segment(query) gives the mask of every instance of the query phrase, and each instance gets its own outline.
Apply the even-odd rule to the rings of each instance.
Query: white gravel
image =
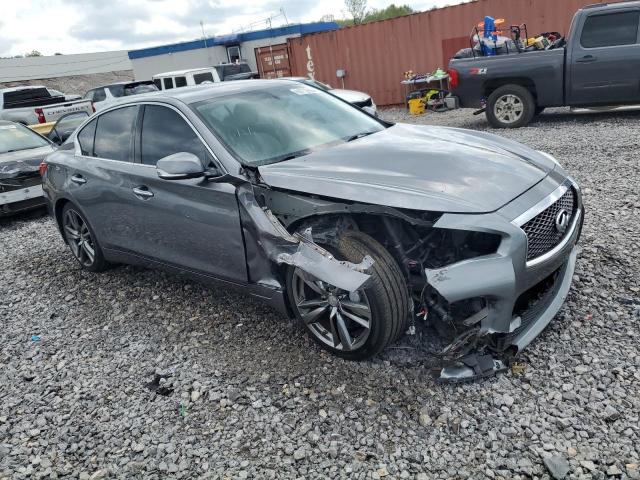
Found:
[[[238,294],[189,283],[163,273],[121,266],[100,275],[81,272],[64,245],[51,219],[41,216],[24,216],[0,222],[0,478],[370,478],[563,478],[579,479],[640,478],[640,298],[639,114],[574,116],[559,110],[543,114],[541,121],[521,130],[497,132],[554,154],[583,186],[587,213],[574,286],[566,304],[552,324],[523,355],[524,373],[509,372],[490,380],[458,386],[436,385],[426,363],[408,340],[372,362],[349,363],[322,353],[303,333],[302,328],[260,304]],[[401,109],[383,110],[384,118],[483,129],[486,121],[465,110],[410,118]]]

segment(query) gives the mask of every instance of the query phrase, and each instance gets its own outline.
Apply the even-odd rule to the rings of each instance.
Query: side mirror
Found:
[[[192,153],[184,152],[179,152],[157,160],[156,168],[158,177],[165,180],[180,180],[203,177],[205,176],[205,170],[199,158]]]

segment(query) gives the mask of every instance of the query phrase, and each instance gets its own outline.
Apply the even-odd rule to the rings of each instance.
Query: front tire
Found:
[[[408,291],[404,277],[398,265],[386,249],[370,236],[356,231],[347,231],[341,235],[334,256],[358,264],[368,254],[375,262],[368,273],[372,276],[362,289],[355,292],[347,292],[312,277],[296,267],[289,267],[287,277],[287,288],[289,301],[296,316],[303,324],[313,340],[323,348],[340,357],[351,360],[363,360],[375,356],[400,337],[404,331],[409,309]]]
[[[490,125],[495,128],[519,128],[525,126],[530,123],[535,114],[536,108],[536,104],[532,94],[528,89],[519,85],[505,85],[492,92],[488,98],[486,110],[486,117]]]
[[[74,256],[83,269],[95,272],[101,272],[108,268],[108,264],[104,257],[100,246],[92,229],[83,214],[72,203],[66,203],[63,208],[61,214],[62,229],[65,240]]]

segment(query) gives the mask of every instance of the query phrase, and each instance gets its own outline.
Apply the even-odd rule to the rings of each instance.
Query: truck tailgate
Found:
[[[44,107],[42,109],[46,122],[50,122],[55,121],[66,114],[81,111],[86,111],[90,116],[93,112],[92,103],[89,99],[81,99],[52,105]]]

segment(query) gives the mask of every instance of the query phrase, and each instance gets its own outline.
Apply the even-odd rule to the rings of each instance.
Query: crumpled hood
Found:
[[[46,156],[56,150],[52,146],[47,145],[42,147],[0,154],[0,179],[16,178],[20,176],[33,174],[38,172],[39,165]]]
[[[556,165],[551,159],[521,144],[492,134],[453,128],[397,124],[385,130],[335,147],[325,149],[291,160],[258,167],[265,182],[273,187],[347,200],[407,209],[463,213],[484,213],[497,210],[542,180]]]

